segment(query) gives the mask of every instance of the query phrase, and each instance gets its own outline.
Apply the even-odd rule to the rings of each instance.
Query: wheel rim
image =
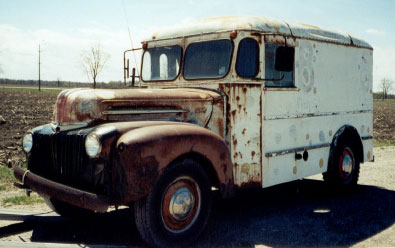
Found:
[[[343,179],[346,180],[350,178],[353,172],[355,164],[355,162],[353,154],[350,148],[346,147],[343,151],[343,152],[340,158],[339,163],[340,174]]]
[[[200,190],[198,185],[195,180],[189,177],[180,177],[173,181],[166,189],[163,196],[162,204],[161,208],[162,220],[166,229],[171,232],[176,233],[185,231],[189,229],[193,224],[196,220],[200,212],[201,200]]]

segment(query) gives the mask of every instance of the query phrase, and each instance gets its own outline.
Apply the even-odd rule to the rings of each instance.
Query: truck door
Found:
[[[283,52],[288,53],[288,56],[294,57],[295,49],[293,40],[287,40],[285,37],[276,35],[265,35],[263,48],[264,50],[264,72],[262,76],[265,80],[265,85],[262,96],[262,107],[263,111],[262,120],[262,145],[263,149],[262,174],[262,186],[266,187],[288,181],[295,180],[298,174],[295,157],[295,152],[291,150],[298,146],[298,140],[300,140],[300,128],[298,118],[291,118],[297,115],[297,101],[299,90],[295,85],[294,63],[288,71],[283,71],[279,70],[280,65],[276,64],[276,58],[279,54],[278,50],[287,47]]]
[[[322,115],[317,108],[318,97],[316,93],[319,82],[315,82],[318,76],[314,74],[314,65],[318,51],[314,42],[307,40],[296,40],[274,35],[264,35],[265,64],[264,69],[265,85],[262,96],[262,107],[263,111],[262,120],[262,148],[263,152],[262,171],[262,185],[265,187],[298,179],[308,176],[324,172],[329,150],[330,141],[333,134],[330,130],[327,137],[321,126],[326,126],[332,121],[331,117],[323,117],[318,122],[318,116]],[[291,57],[290,63],[285,62]]]
[[[261,81],[251,80],[261,75],[260,62],[260,46],[261,40],[256,37],[251,37],[243,38],[238,42],[237,58],[235,63],[236,67],[234,78],[238,78],[235,81],[222,85],[228,97],[227,131],[227,135],[226,139],[230,144],[233,163],[234,181],[235,185],[239,187],[261,187],[261,160],[262,154],[261,150],[262,112],[262,90],[263,85]]]

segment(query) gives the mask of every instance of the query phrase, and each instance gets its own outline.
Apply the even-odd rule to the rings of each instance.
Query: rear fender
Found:
[[[337,145],[343,140],[346,140],[351,143],[354,149],[355,149],[356,155],[360,162],[364,163],[363,153],[364,155],[363,148],[361,138],[356,128],[352,126],[348,125],[344,125],[336,132],[333,138],[330,148],[330,152],[328,164],[331,164],[334,156]]]
[[[151,190],[163,172],[165,168],[178,158],[191,153],[198,154],[211,163],[215,172],[220,185],[220,190],[224,197],[232,195],[233,182],[232,164],[229,151],[223,138],[211,131],[196,125],[183,123],[170,123],[167,125],[151,126],[143,127],[126,132],[117,140],[115,155],[116,165],[113,169],[114,194],[120,204],[126,204],[130,202],[135,201],[147,195]]]

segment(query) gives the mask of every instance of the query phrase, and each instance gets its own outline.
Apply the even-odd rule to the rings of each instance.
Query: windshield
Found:
[[[216,78],[222,78],[228,73],[229,69],[230,63],[233,47],[233,43],[229,40],[214,40],[216,41],[211,41],[195,43],[190,44],[186,50],[183,74],[186,79]]]
[[[177,45],[172,46],[151,48],[150,48],[143,53],[142,79],[145,81],[171,80],[173,80],[176,78],[179,73],[180,64],[182,52],[182,48]]]

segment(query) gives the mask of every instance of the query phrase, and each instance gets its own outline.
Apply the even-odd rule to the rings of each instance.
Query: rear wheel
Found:
[[[197,239],[207,224],[211,205],[211,193],[209,181],[205,172],[198,163],[192,160],[184,160],[184,161],[174,164],[167,168],[151,192],[148,196],[136,202],[134,206],[135,212],[135,219],[137,227],[143,239],[152,246],[181,246],[189,244]]]
[[[357,185],[359,175],[360,167],[360,162],[356,154],[355,146],[351,142],[345,141],[340,141],[335,148],[334,153],[330,162],[328,166],[328,171],[322,175],[324,175],[324,181],[334,186],[338,189],[345,188],[351,188]]]

